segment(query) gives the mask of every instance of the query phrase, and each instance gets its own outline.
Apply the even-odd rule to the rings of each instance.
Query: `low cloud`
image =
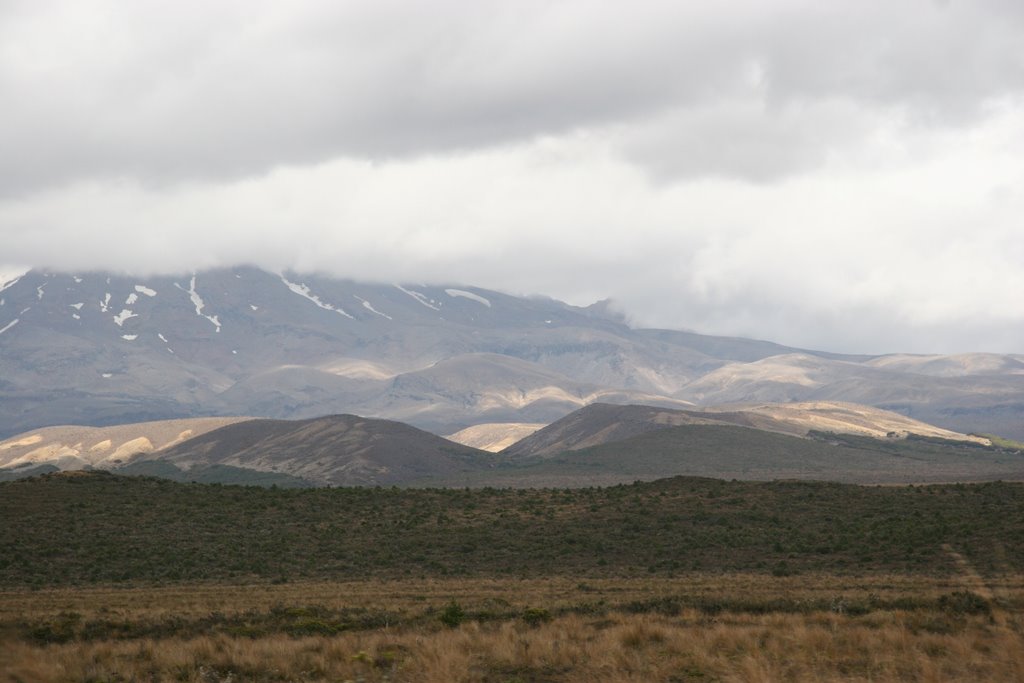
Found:
[[[9,2],[0,7],[0,94],[5,107],[0,133],[0,262],[58,268],[174,272],[245,262],[375,280],[463,282],[520,293],[549,294],[581,305],[610,296],[640,324],[762,337],[802,346],[850,351],[1024,351],[1022,192],[1024,185],[1024,11],[1014,2],[862,3],[848,8],[798,1],[697,6],[689,3],[397,3],[136,3]]]

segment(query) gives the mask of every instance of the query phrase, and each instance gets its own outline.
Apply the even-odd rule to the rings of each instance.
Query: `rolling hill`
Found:
[[[363,418],[351,415],[336,415],[306,420],[290,421],[260,419],[237,422],[209,432],[157,453],[142,454],[134,465],[156,460],[187,471],[197,467],[226,466],[262,472],[285,474],[318,485],[375,485],[406,484],[429,478],[455,479],[466,473],[485,471],[494,464],[490,453],[458,444],[401,423]]]
[[[883,483],[1024,478],[1024,456],[1010,444],[993,445],[987,440],[951,432],[872,408],[847,404],[769,404],[704,411],[671,409],[638,405],[591,404],[537,431],[534,425],[483,425],[465,430],[460,437],[486,446],[520,431],[533,432],[497,453],[448,440],[396,421],[340,415],[303,420],[216,418],[100,428],[57,428],[28,432],[0,444],[9,467],[0,467],[0,479],[20,478],[60,469],[105,469],[122,474],[157,476],[174,480],[288,486],[578,486],[614,484],[680,475],[744,479],[821,479],[851,482]]]

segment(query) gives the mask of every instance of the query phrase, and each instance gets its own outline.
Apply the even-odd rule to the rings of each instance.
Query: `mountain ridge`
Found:
[[[550,423],[593,401],[655,404],[670,408],[756,402],[845,401],[883,408],[959,432],[980,432],[1024,440],[1024,355],[996,354],[862,356],[791,348],[771,342],[670,330],[633,329],[608,305],[580,308],[542,297],[518,297],[468,285],[371,284],[311,274],[273,273],[242,265],[176,276],[138,277],[99,272],[77,274],[30,271],[2,286],[0,299],[0,438],[55,424],[109,425],[132,421],[236,415],[296,419],[344,413],[399,420],[440,435],[483,423]]]

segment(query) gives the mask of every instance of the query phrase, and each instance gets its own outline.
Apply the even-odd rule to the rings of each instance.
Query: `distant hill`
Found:
[[[987,442],[989,441],[939,428],[891,412],[864,406],[831,402],[742,405],[701,410],[676,410],[640,405],[625,405],[591,404],[539,430],[505,449],[502,453],[514,458],[546,456],[621,441],[649,432],[681,425],[733,425],[804,437],[812,431],[820,431],[880,437],[914,434],[951,440]]]
[[[537,431],[505,449],[502,454],[514,458],[551,456],[567,451],[622,441],[647,432],[687,424],[717,424],[716,420],[695,412],[672,410],[640,405],[615,405],[595,403],[587,406]]]
[[[402,421],[441,435],[484,423],[550,423],[590,403],[644,404],[684,410],[738,403],[851,402],[885,409],[957,432],[989,433],[1024,440],[1024,354],[962,354],[946,356],[854,355],[793,348],[766,341],[665,330],[634,329],[607,303],[581,308],[543,297],[522,297],[460,284],[366,283],[302,273],[274,273],[242,266],[168,276],[137,277],[107,272],[62,273],[33,270],[0,285],[0,439],[47,426],[73,424],[100,426],[169,419],[237,415],[300,420],[328,414],[358,414]]]
[[[994,446],[987,440],[951,432],[870,407],[815,402],[811,404],[767,404],[706,411],[680,410],[638,405],[591,404],[537,431],[535,425],[486,425],[465,430],[458,438],[492,446],[520,432],[530,434],[497,453],[454,442],[395,421],[340,415],[304,420],[215,418],[99,428],[64,427],[32,431],[0,443],[8,467],[0,467],[0,481],[56,470],[105,469],[124,474],[155,476],[180,481],[288,486],[362,485],[515,486],[580,486],[614,484],[679,475],[750,479],[812,479],[880,483],[1024,478],[1024,457],[1010,441]]]
[[[238,417],[218,417],[144,422],[105,427],[69,426],[49,427],[31,431],[0,442],[0,469],[18,469],[44,464],[51,464],[63,470],[74,470],[93,467],[108,469],[126,464],[139,454],[164,449],[223,426],[252,418]]]
[[[643,431],[629,438],[559,453],[517,457],[515,475],[507,477],[519,485],[541,486],[600,485],[681,475],[744,480],[807,480],[873,484],[1024,480],[1024,454],[971,442],[941,442],[924,439],[879,439],[848,434],[807,438],[725,424],[687,424]]]
[[[382,485],[414,482],[421,479],[436,478],[456,479],[462,474],[484,471],[493,466],[493,456],[489,453],[452,442],[402,423],[344,415],[335,415],[310,420],[290,421],[258,419],[239,422],[212,431],[160,452],[142,455],[133,465],[157,460],[187,470],[199,467],[226,466],[262,472],[280,473],[319,485]]]

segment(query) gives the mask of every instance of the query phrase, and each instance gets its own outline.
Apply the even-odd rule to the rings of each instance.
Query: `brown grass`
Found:
[[[579,581],[564,576],[545,581],[484,580],[323,583],[248,586],[194,585],[147,588],[0,592],[0,682],[71,681],[77,682],[184,681],[199,683],[257,681],[469,682],[686,681],[1024,681],[1024,644],[1017,619],[1024,601],[1024,578],[1015,575],[990,583],[999,620],[991,614],[951,613],[940,608],[938,598],[965,587],[954,580],[898,576],[847,577],[817,576],[783,577],[733,574],[667,579]],[[82,621],[98,618],[140,622],[316,604],[331,608],[382,608],[397,615],[398,624],[330,636],[292,637],[281,632],[253,638],[222,633],[109,640],[76,639],[69,642],[44,644],[26,636],[26,628],[74,611]],[[631,613],[629,605],[658,604],[658,599],[705,594],[789,604],[831,604],[831,608],[758,614],[685,608],[675,614]],[[495,614],[500,616],[446,629],[435,616],[453,599],[470,615]],[[907,601],[908,609],[874,609],[854,615],[843,606],[867,599]],[[535,625],[515,615],[530,607],[548,610],[555,617]]]

